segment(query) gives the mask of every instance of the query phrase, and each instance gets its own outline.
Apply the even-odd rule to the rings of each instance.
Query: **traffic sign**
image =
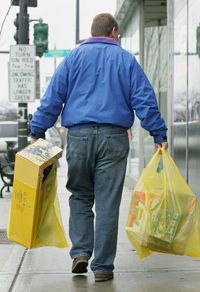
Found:
[[[60,49],[56,50],[56,49],[54,50],[49,50],[45,52],[44,52],[43,56],[45,57],[49,57],[60,58],[67,56],[71,51],[66,49]]]
[[[36,80],[35,65],[35,46],[31,45],[11,45],[10,48],[9,76],[9,98],[10,102],[19,102],[23,103],[35,101],[35,84]]]

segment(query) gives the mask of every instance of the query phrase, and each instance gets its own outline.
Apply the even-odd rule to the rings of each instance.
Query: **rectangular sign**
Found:
[[[49,50],[45,52],[44,52],[43,56],[46,57],[52,57],[59,58],[59,57],[61,58],[67,56],[70,52],[70,50],[62,49],[55,50],[57,49],[53,50]]]
[[[9,98],[10,102],[32,102],[35,100],[36,84],[36,80],[35,57],[35,46],[31,45],[15,45],[10,47],[10,51],[9,74]]]

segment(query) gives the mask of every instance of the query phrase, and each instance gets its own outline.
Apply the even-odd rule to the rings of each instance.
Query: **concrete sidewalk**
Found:
[[[123,198],[121,206],[119,229],[118,251],[115,263],[115,277],[113,281],[99,283],[95,283],[93,274],[90,270],[86,276],[78,276],[71,274],[71,262],[68,249],[48,248],[41,248],[29,250],[15,244],[0,244],[0,292],[6,292],[10,291],[19,292],[48,292],[67,291],[71,292],[75,291],[80,292],[92,291],[115,292],[127,292],[131,291],[142,292],[200,292],[200,261],[187,257],[157,254],[151,256],[142,261],[139,260],[125,234],[125,226],[132,190],[125,185],[123,192]],[[58,179],[59,177],[58,190],[61,210],[66,232],[68,235],[68,200],[69,194],[65,189],[66,176],[65,157],[60,160],[60,166],[58,169]],[[3,199],[0,199],[0,229],[5,229],[7,225],[8,213],[10,204],[11,194],[7,193]]]

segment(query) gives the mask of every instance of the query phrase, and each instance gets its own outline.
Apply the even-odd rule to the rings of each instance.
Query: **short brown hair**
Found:
[[[111,33],[114,27],[115,27],[116,30],[118,30],[118,24],[114,17],[111,14],[107,13],[103,13],[96,15],[93,20],[91,28],[91,35],[94,36],[109,36]]]

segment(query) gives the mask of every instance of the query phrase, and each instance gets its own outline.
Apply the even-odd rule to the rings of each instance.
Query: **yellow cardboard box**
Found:
[[[44,175],[44,169],[53,164],[53,166],[62,155],[62,149],[42,139],[38,139],[35,143],[28,146],[16,154],[13,189],[8,228],[7,232],[9,239],[17,242],[26,247],[31,248],[34,244],[36,229],[38,225],[39,216],[39,212],[41,208],[39,199]]]

